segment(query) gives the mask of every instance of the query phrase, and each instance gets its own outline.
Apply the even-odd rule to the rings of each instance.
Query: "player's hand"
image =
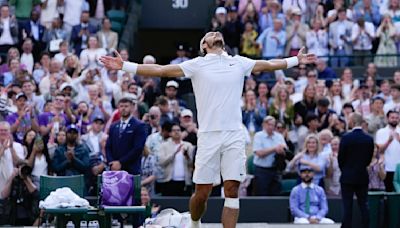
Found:
[[[302,47],[299,52],[297,56],[298,58],[299,64],[311,64],[316,62],[317,58],[315,54],[310,53],[306,53],[305,51],[305,47]]]
[[[109,70],[121,70],[123,65],[123,60],[119,53],[116,51],[114,51],[116,57],[108,56],[103,56],[99,59],[102,64]]]

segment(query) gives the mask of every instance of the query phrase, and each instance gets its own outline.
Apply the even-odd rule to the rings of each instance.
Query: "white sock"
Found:
[[[201,227],[201,223],[199,219],[198,221],[191,220],[191,227],[189,228],[200,228]]]

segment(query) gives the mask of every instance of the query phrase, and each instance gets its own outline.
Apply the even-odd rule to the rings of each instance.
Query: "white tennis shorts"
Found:
[[[195,168],[193,176],[193,182],[197,184],[210,184],[217,185],[221,183],[221,174],[223,181],[229,180],[233,180],[241,182],[244,180],[246,173],[245,137],[243,130],[236,130],[234,131],[222,131],[204,132],[198,133],[198,146],[195,161]]]

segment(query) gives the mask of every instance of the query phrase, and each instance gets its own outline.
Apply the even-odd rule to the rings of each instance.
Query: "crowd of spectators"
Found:
[[[118,45],[118,33],[111,31],[111,21],[105,15],[108,9],[124,6],[124,1],[104,1],[62,0],[30,1],[11,0],[2,2],[0,13],[0,54],[4,54],[0,71],[0,203],[4,215],[10,214],[6,205],[16,205],[19,212],[10,217],[1,216],[0,224],[31,225],[38,214],[36,208],[41,175],[86,175],[86,194],[95,195],[96,176],[106,170],[124,170],[132,174],[141,174],[144,190],[148,196],[190,196],[193,184],[191,180],[194,167],[198,130],[190,83],[186,77],[168,81],[162,90],[160,78],[133,75],[125,72],[105,69],[98,60],[100,56],[110,54]],[[271,85],[259,79],[264,76],[256,75],[246,78],[242,102],[243,129],[246,136],[249,162],[255,166],[254,177],[247,191],[240,191],[245,195],[279,195],[282,191],[282,177],[296,178],[299,182],[312,180],[319,198],[326,200],[326,196],[340,196],[338,153],[341,137],[350,130],[349,119],[352,113],[357,112],[363,116],[363,129],[375,138],[376,151],[368,170],[370,177],[370,190],[394,191],[393,179],[396,168],[400,162],[400,133],[399,122],[400,100],[400,71],[395,72],[392,79],[384,80],[377,84],[377,66],[397,66],[396,56],[371,58],[372,49],[380,37],[377,54],[396,54],[398,44],[396,28],[400,11],[398,0],[378,2],[363,0],[347,5],[341,0],[305,3],[305,1],[250,0],[230,1],[218,1],[209,30],[223,32],[227,52],[257,58],[272,58],[297,54],[300,47],[304,46],[321,57],[315,66],[299,65],[293,72],[294,77],[287,77],[281,72],[276,72],[276,81]],[[330,66],[346,66],[351,61],[367,65],[364,78],[354,81],[352,68],[344,68],[339,78]],[[180,44],[171,63],[178,64],[189,59],[185,47]],[[156,58],[147,54],[143,59],[144,64],[156,64]],[[125,61],[129,59],[129,52],[123,48],[119,53]],[[349,60],[347,56],[353,53],[365,56]],[[339,58],[326,59],[327,55],[344,56]],[[300,175],[302,171],[312,172],[304,177]],[[212,193],[219,196],[222,191],[216,190]],[[299,186],[296,191],[303,192]]]

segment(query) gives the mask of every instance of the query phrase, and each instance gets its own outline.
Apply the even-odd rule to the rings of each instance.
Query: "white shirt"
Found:
[[[3,32],[0,37],[0,45],[13,45],[14,43],[11,35],[10,26],[10,18],[5,18],[7,19],[1,19],[3,23]]]
[[[244,83],[244,77],[249,75],[255,65],[255,60],[236,55],[233,57],[224,53],[220,55],[214,54],[208,54],[204,57],[198,57],[179,64],[186,77],[191,79],[194,91],[198,113],[199,128],[199,132],[220,131],[239,130],[242,128],[241,101],[241,96]]]
[[[41,9],[40,18],[41,25],[42,24],[50,23],[54,20],[53,19],[58,17],[59,15],[57,8],[57,0],[47,0],[46,7]]]
[[[39,41],[39,22],[34,23],[33,21],[30,21],[31,29],[32,37],[33,35],[34,40]]]
[[[369,22],[365,22],[364,30],[359,36],[360,29],[359,24],[355,23],[352,28],[352,36],[351,40],[356,41],[353,47],[355,51],[356,50],[371,50],[372,48],[372,40],[375,37],[375,29],[373,24]],[[371,36],[372,36],[372,39],[368,36],[367,33]]]
[[[64,53],[57,53],[54,57],[56,60],[62,63],[63,63],[65,59],[67,56],[67,55],[62,54]]]
[[[43,155],[39,156],[35,156],[34,165],[33,169],[32,170],[32,175],[38,177],[42,176],[43,175],[47,175],[48,163],[47,165],[46,157]]]
[[[82,65],[84,68],[92,66],[93,67],[98,67],[99,64],[100,66],[100,63],[98,59],[102,56],[106,55],[107,53],[105,49],[103,48],[98,48],[96,49],[87,49],[83,50],[80,54],[80,61]]]
[[[34,59],[32,53],[28,54],[26,53],[22,53],[20,62],[26,66],[27,71],[28,71],[31,75],[33,70],[34,64]]]
[[[400,142],[395,139],[393,139],[393,140],[389,145],[385,151],[384,156],[385,170],[390,172],[394,172],[398,163],[400,163]],[[384,127],[386,128],[382,128],[377,131],[376,136],[376,144],[381,145],[385,144],[388,140],[393,131],[389,126]],[[398,126],[395,130],[395,131],[400,134],[400,129]]]
[[[65,12],[63,20],[64,22],[72,26],[78,25],[80,23],[80,19],[82,11],[82,7],[84,2],[84,0],[64,0],[64,12]]]
[[[93,151],[90,152],[89,156],[97,155],[100,151],[100,133],[96,135],[91,131],[90,130],[88,137],[88,139],[90,143],[92,146]]]
[[[1,194],[8,180],[11,176],[13,172],[14,167],[13,162],[11,151],[12,150],[8,149],[6,151],[5,149],[3,156],[0,157],[0,199],[2,199],[2,195]],[[14,142],[13,147],[17,155],[20,159],[24,159],[25,158],[25,154],[23,146],[20,143]]]
[[[400,111],[400,101],[399,103],[395,103],[394,100],[390,100],[392,101],[388,101],[387,104],[386,102],[383,108],[384,110],[385,116],[386,114],[389,110],[393,110]]]
[[[182,149],[175,155],[174,162],[174,164],[172,176],[172,180],[175,181],[183,181],[185,180],[185,176],[184,159],[185,159],[183,153],[184,148],[180,148]],[[176,148],[174,152],[177,150],[180,144],[176,144]]]

